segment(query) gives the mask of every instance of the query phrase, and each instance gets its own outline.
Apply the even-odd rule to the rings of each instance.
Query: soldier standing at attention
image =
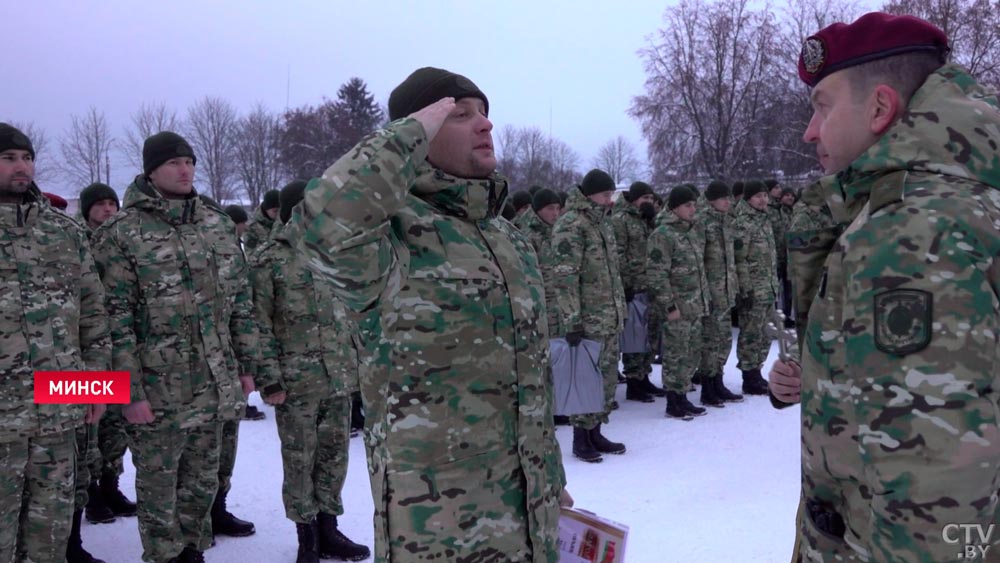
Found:
[[[739,289],[737,303],[740,330],[737,342],[738,365],[743,377],[743,393],[753,395],[768,395],[767,383],[762,377],[761,370],[769,352],[771,340],[766,331],[767,322],[771,320],[777,288],[776,254],[774,237],[768,214],[768,195],[764,181],[754,179],[744,182],[744,207],[736,219],[734,250]]]
[[[940,29],[915,17],[870,12],[850,24],[836,23],[807,38],[799,58],[799,76],[811,89],[813,113],[803,139],[813,144],[826,174],[819,182],[835,223],[844,227],[827,254],[807,319],[801,364],[777,361],[771,373],[771,390],[778,400],[791,404],[801,398],[803,507],[799,521],[803,561],[954,561],[964,557],[966,538],[951,528],[976,527],[988,536],[970,547],[988,549],[983,560],[995,559],[998,537],[992,530],[998,519],[997,483],[1000,479],[1000,425],[997,413],[1000,389],[1000,260],[1000,160],[1000,111],[996,93],[978,84],[962,67],[947,63],[948,39]]]
[[[356,561],[370,557],[370,549],[351,541],[338,530],[337,516],[343,513],[341,494],[348,466],[350,395],[357,387],[358,357],[352,338],[355,329],[347,317],[346,309],[335,296],[330,282],[313,274],[305,265],[297,251],[276,230],[269,241],[262,244],[251,259],[254,310],[260,333],[262,352],[256,383],[266,402],[275,406],[284,472],[282,495],[286,516],[296,524],[299,546],[297,563],[316,563],[320,558]],[[287,222],[294,206],[303,198],[306,181],[295,181],[280,191],[280,222]]]
[[[242,238],[246,256],[251,257],[256,248],[268,240],[273,227],[279,214],[280,206],[280,191],[275,189],[265,193],[261,203],[255,211],[247,228]]]
[[[619,335],[624,323],[625,303],[618,263],[618,253],[613,228],[607,216],[611,208],[615,183],[605,171],[594,169],[587,173],[577,189],[571,190],[565,212],[554,225],[552,243],[555,255],[556,305],[559,310],[561,327],[570,346],[577,346],[584,337],[602,343],[598,367],[604,378],[605,406],[602,412],[570,417],[574,429],[573,452],[576,457],[589,462],[600,462],[602,453],[623,454],[627,450],[624,444],[609,441],[602,433],[602,425],[608,421],[618,380]]]
[[[131,404],[123,407],[135,465],[139,524],[144,562],[204,562],[203,553],[212,543],[212,522],[209,515],[219,489],[219,461],[222,420],[236,420],[242,415],[246,394],[253,390],[257,338],[252,313],[249,273],[230,219],[219,209],[203,202],[193,188],[196,157],[187,141],[173,132],[161,132],[146,139],[143,149],[144,170],[125,191],[123,209],[94,234],[94,249],[104,282],[113,343],[113,369],[131,373]]]
[[[389,96],[390,125],[369,135],[310,184],[281,234],[300,251],[314,274],[325,278],[348,309],[364,315],[359,331],[374,346],[366,349],[360,384],[366,411],[366,442],[375,508],[375,558],[382,562],[505,561],[553,563],[558,559],[557,525],[565,478],[553,425],[545,321],[544,288],[537,259],[526,237],[499,214],[507,195],[507,181],[496,173],[487,96],[467,77],[426,66],[413,72]]]
[[[0,337],[4,341],[0,360],[0,490],[0,561],[48,563],[97,562],[81,545],[80,526],[87,479],[83,478],[82,498],[74,498],[77,428],[98,425],[105,405],[34,404],[34,371],[106,371],[110,364],[110,343],[103,291],[83,226],[53,208],[34,182],[35,151],[29,138],[13,126],[0,122]]]

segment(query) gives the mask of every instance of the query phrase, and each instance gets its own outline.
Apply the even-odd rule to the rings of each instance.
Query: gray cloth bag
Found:
[[[564,338],[550,339],[550,357],[553,379],[554,414],[567,416],[580,414],[603,413],[605,404],[603,376],[599,369],[599,360],[602,346],[601,342],[585,339],[576,347],[571,347]]]
[[[633,300],[627,303],[626,319],[623,331],[620,336],[620,349],[622,354],[645,353],[649,351],[647,319],[647,312],[649,307],[646,296],[643,292],[634,296]]]

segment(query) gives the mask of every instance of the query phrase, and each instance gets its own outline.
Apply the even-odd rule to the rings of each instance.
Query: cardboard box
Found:
[[[559,524],[559,537],[560,563],[624,563],[626,543],[629,527],[623,524],[603,518],[589,511],[571,508],[562,508]]]

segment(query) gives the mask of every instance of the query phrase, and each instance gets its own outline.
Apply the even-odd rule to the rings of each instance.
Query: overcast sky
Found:
[[[47,132],[49,146],[43,158],[56,159],[59,141],[73,114],[83,115],[91,104],[107,112],[115,137],[121,137],[130,115],[144,102],[162,101],[182,115],[192,103],[207,95],[229,99],[241,113],[258,101],[276,111],[333,98],[339,86],[353,75],[363,78],[379,102],[385,104],[390,91],[413,70],[422,66],[438,66],[467,75],[489,96],[493,125],[536,126],[571,145],[581,156],[581,172],[589,168],[600,146],[621,133],[631,140],[644,160],[646,151],[637,124],[625,113],[633,96],[642,93],[645,76],[638,52],[660,25],[667,3],[662,0],[596,1],[395,1],[175,1],[167,2],[42,0],[7,6],[3,36],[9,50],[0,60],[0,118],[34,122]],[[121,193],[136,172],[119,163],[112,171],[112,184]],[[80,187],[63,186],[63,180],[52,177],[44,188],[73,196]]]

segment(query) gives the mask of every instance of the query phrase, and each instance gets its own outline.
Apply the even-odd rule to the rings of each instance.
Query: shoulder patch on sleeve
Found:
[[[875,343],[877,348],[885,353],[901,356],[917,352],[927,347],[931,339],[933,312],[933,294],[927,291],[910,289],[897,289],[880,293],[874,296],[875,330]]]

